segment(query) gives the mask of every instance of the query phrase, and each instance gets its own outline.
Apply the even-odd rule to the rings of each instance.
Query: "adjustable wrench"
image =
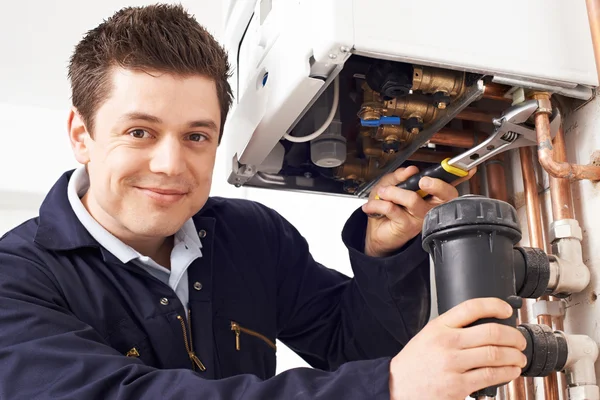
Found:
[[[427,196],[426,192],[420,190],[418,183],[425,176],[441,179],[446,182],[450,183],[460,178],[467,176],[471,169],[500,153],[511,149],[528,146],[537,146],[536,132],[534,127],[523,125],[540,107],[538,100],[529,100],[509,108],[498,118],[494,119],[495,130],[486,140],[469,150],[452,158],[445,159],[442,163],[419,172],[396,186],[403,189],[415,191],[423,197]],[[554,109],[551,124],[551,136],[554,137],[560,126],[561,116],[558,109]]]

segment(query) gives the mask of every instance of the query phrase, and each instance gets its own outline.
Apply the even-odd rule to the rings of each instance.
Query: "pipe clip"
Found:
[[[532,307],[534,318],[544,315],[555,317],[560,317],[565,315],[566,311],[566,304],[563,300],[555,301],[540,300],[534,303]]]

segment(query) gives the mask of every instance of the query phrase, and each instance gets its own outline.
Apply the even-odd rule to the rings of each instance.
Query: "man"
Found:
[[[433,206],[458,196],[454,187],[438,180],[423,180],[420,187],[435,197],[428,201],[394,186],[417,171],[413,168],[398,171],[382,180],[375,197],[349,218],[342,235],[349,252],[355,276],[353,280],[314,262],[301,235],[275,211],[249,201],[208,198],[217,148],[231,100],[226,55],[212,37],[179,6],[159,5],[123,9],[88,33],[76,47],[69,66],[73,103],[67,127],[75,157],[83,166],[60,177],[40,208],[40,215],[9,232],[0,241],[0,399],[80,398],[84,399],[350,399],[463,398],[475,389],[515,379],[524,365],[524,338],[514,329],[493,324],[461,329],[481,317],[507,318],[512,311],[507,304],[493,298],[462,304],[426,325],[429,306],[428,255],[421,249],[418,236],[423,216]],[[316,368],[291,370],[274,377],[277,337]],[[372,212],[386,216],[381,219],[366,218]]]

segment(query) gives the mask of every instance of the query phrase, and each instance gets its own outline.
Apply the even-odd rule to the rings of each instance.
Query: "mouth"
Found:
[[[161,188],[156,188],[134,187],[140,191],[151,199],[155,201],[166,205],[175,203],[181,200],[189,192],[177,189]]]

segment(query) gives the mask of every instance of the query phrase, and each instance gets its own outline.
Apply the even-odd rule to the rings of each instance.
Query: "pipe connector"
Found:
[[[550,267],[550,277],[548,287],[548,292],[558,297],[566,296],[573,293],[577,293],[583,291],[588,285],[590,281],[590,271],[583,261],[582,246],[581,247],[582,232],[577,220],[573,219],[565,219],[555,221],[551,224],[550,231],[550,239],[552,243],[552,251],[554,255],[549,255]]]
[[[558,331],[556,331],[566,339],[568,351],[567,360],[563,369],[566,375],[570,400],[600,400],[600,390],[596,383],[595,363],[599,354],[599,349],[597,343],[590,337],[586,335],[573,335]]]
[[[550,242],[552,243],[559,239],[576,239],[580,241],[582,240],[582,231],[580,225],[576,219],[562,219],[560,220],[556,220],[551,223],[550,230]]]

